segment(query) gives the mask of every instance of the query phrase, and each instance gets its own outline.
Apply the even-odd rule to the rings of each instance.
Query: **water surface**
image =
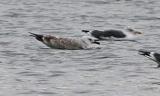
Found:
[[[0,0],[0,74],[0,95],[3,96],[159,96],[160,92],[160,70],[155,68],[157,64],[139,55],[138,55],[136,50],[141,49],[150,49],[159,52],[160,46],[159,32],[160,24],[160,0]],[[138,40],[140,43],[125,41],[122,42],[118,41],[115,42],[111,41],[102,42],[103,47],[101,49],[89,50],[65,50],[51,49],[29,36],[28,32],[65,36],[72,36],[76,37],[84,35],[80,30],[85,29],[92,30],[97,29],[101,30],[113,28],[118,29],[122,29],[127,26],[130,26],[145,33]]]

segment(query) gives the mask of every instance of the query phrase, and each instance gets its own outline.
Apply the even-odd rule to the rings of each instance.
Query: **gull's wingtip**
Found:
[[[37,40],[42,41],[43,41],[43,35],[36,34],[31,32],[27,32],[31,34],[29,35],[32,36],[36,38]]]
[[[31,35],[29,36],[36,36],[39,35],[31,32],[27,32]]]
[[[145,55],[151,53],[148,51],[143,49],[139,49],[138,52],[139,55]]]
[[[31,32],[27,32],[31,35],[28,36],[32,36],[35,37],[37,35]]]
[[[82,30],[80,31],[87,33],[91,31],[88,30]]]

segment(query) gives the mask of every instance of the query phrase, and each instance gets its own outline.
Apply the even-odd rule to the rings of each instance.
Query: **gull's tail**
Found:
[[[83,32],[87,33],[91,31],[87,30],[82,30],[82,32]]]

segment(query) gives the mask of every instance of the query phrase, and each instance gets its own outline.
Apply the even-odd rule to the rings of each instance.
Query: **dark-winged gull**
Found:
[[[65,38],[48,35],[42,35],[29,32],[31,35],[32,36],[34,37],[39,41],[43,43],[49,47],[51,48],[60,49],[67,49],[71,50],[86,49],[99,48],[99,44],[100,44],[97,40],[97,39],[90,36],[83,36],[80,38]]]
[[[144,56],[158,63],[158,67],[157,65],[158,69],[160,66],[160,54],[155,52],[152,52],[144,50],[139,50],[138,54],[139,52],[139,54]]]
[[[137,31],[131,28],[126,28],[124,31],[112,29],[102,31],[98,30],[89,31],[87,30],[82,30],[82,32],[84,32],[100,40],[106,40],[110,39],[117,40],[134,40],[134,38],[138,35],[143,33],[138,31]]]

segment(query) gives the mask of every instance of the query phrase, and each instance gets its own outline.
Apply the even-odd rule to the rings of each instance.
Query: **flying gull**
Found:
[[[157,64],[158,62],[158,66],[157,66],[159,69],[160,65],[160,54],[155,52],[152,52],[144,50],[139,50],[139,54],[144,56],[156,62]]]
[[[83,36],[80,38],[65,38],[48,35],[42,35],[29,32],[31,35],[32,36],[34,37],[39,41],[51,48],[60,49],[67,49],[71,50],[86,49],[99,48],[100,43],[97,41],[97,39],[90,36]]]
[[[131,28],[127,28],[123,31],[114,29],[104,30],[105,31],[95,30],[91,31],[87,30],[82,30],[82,32],[84,32],[100,40],[106,40],[110,39],[113,40],[111,39],[116,40],[134,40],[135,37],[143,33],[138,31],[137,31]]]

